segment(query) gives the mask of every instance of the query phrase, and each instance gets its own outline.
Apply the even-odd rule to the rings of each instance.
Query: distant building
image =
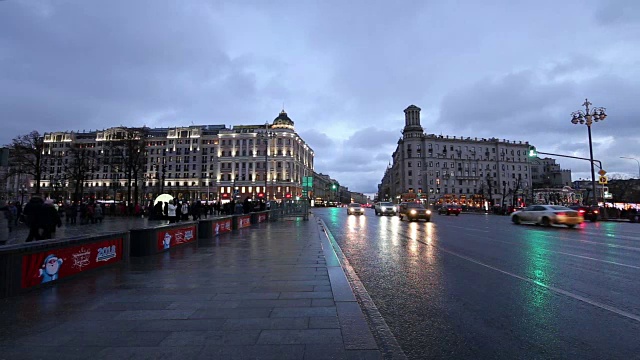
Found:
[[[118,127],[88,132],[54,132],[45,134],[45,171],[41,183],[43,195],[69,199],[73,191],[69,173],[72,148],[80,148],[91,156],[91,170],[81,180],[82,195],[101,199],[123,200],[128,184],[138,189],[141,194],[137,200],[153,198],[161,193],[168,193],[178,198],[193,200],[229,200],[233,198],[260,197],[277,200],[302,196],[302,178],[313,174],[314,152],[294,130],[294,123],[283,109],[271,124],[226,126],[222,125],[199,125],[165,128],[141,128],[136,136],[144,136],[143,163],[135,179],[130,175],[122,161],[114,160],[116,153],[112,145],[125,140],[127,129]],[[127,155],[125,150],[118,150],[120,155]]]
[[[477,138],[426,134],[420,124],[420,108],[412,105],[405,109],[405,125],[395,151],[392,155],[392,162],[386,170],[378,189],[378,199],[397,201],[415,199],[428,200],[430,204],[451,202],[479,207],[486,199],[496,204],[512,205],[513,199],[523,199],[531,196],[531,171],[528,159],[529,143],[495,138]]]
[[[534,188],[561,188],[565,186],[572,186],[571,170],[561,169],[559,164],[556,164],[556,159],[550,158],[544,158],[534,157],[529,159],[531,168],[531,179]]]

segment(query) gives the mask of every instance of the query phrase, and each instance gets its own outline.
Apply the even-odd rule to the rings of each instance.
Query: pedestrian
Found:
[[[14,221],[16,227],[17,227],[19,222],[23,222],[24,224],[23,211],[23,204],[17,201],[16,200],[15,204],[17,212],[17,216]]]
[[[181,212],[182,216],[181,220],[186,221],[188,220],[189,212],[189,208],[190,210],[189,204],[185,201],[184,205],[183,203],[180,209],[180,214]]]
[[[176,223],[177,219],[177,206],[172,203],[168,203],[167,207],[168,211],[167,212],[169,220],[169,223]]]
[[[17,221],[18,213],[15,203],[9,202],[8,207],[9,214],[8,215],[9,225],[8,223],[9,229],[10,233],[11,232],[14,226],[17,225]]]
[[[10,208],[11,203],[7,204],[4,200],[0,200],[0,220],[1,218],[0,224],[3,228],[0,228],[0,234],[0,243],[4,243],[7,239],[6,235],[12,231],[13,226],[14,222],[13,215]],[[6,227],[2,222],[6,220]]]
[[[29,233],[27,237],[26,242],[30,242],[36,240],[42,240],[41,227],[41,209],[44,204],[44,200],[38,195],[34,195],[29,201],[26,205],[23,212],[26,224],[29,228]]]
[[[100,205],[96,205],[94,211],[94,218],[96,222],[102,223],[103,219],[104,216],[102,207]]]
[[[44,201],[44,204],[40,208],[40,225],[42,229],[42,239],[46,240],[54,238],[56,227],[61,227],[62,223],[59,214],[54,205],[53,200],[48,199]]]

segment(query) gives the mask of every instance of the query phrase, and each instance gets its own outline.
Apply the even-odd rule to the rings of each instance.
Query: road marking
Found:
[[[542,250],[544,251],[548,251],[566,255],[581,258],[587,259],[595,261],[603,262],[621,266],[637,269],[640,269],[640,267],[616,262],[612,261],[598,259],[585,256],[567,253],[557,251],[549,250]]]
[[[553,286],[547,285],[541,282],[537,281],[494,267],[453,251],[431,244],[420,241],[418,241],[428,246],[431,246],[445,252],[460,258],[501,273],[544,288],[557,293],[591,305],[614,313],[627,318],[640,322],[640,316],[634,314],[587,298],[570,292]]]
[[[542,249],[542,251],[547,252],[555,253],[575,257],[601,262],[637,269],[640,269],[639,266],[630,265],[616,262],[612,261],[599,259],[580,255],[574,254],[558,251],[547,249]],[[502,240],[490,239],[483,239],[485,240],[502,243],[512,245],[517,245],[523,248],[522,242],[511,242]],[[479,241],[481,239],[471,239]],[[565,246],[571,246],[570,244]]]

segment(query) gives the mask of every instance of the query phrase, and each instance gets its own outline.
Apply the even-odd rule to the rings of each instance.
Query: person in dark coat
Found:
[[[40,225],[43,231],[42,236],[42,240],[52,239],[55,234],[56,227],[60,227],[62,224],[59,213],[55,208],[53,204],[53,200],[47,199],[41,207]]]
[[[41,226],[41,209],[44,204],[44,200],[39,196],[33,196],[29,201],[25,207],[24,212],[25,221],[29,229],[29,233],[26,242],[30,242],[34,240],[39,240],[43,238],[40,232]]]

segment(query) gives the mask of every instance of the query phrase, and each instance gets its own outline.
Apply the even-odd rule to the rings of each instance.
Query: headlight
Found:
[[[397,210],[395,206],[392,208],[394,212],[395,211]]]
[[[431,211],[429,210],[426,211],[427,214],[431,214]]]
[[[416,213],[416,210],[412,210],[409,212],[413,215],[417,214]]]

